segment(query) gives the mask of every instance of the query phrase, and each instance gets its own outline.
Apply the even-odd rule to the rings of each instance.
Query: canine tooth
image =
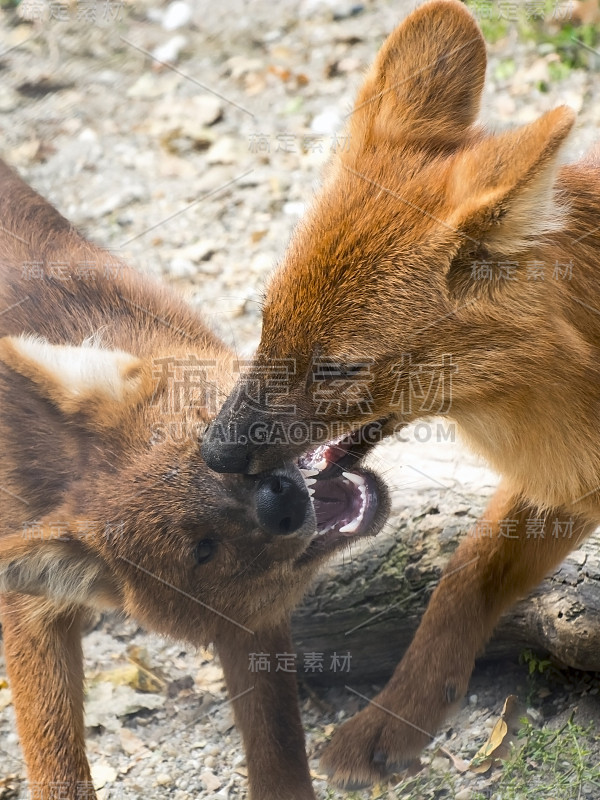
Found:
[[[363,488],[365,483],[364,479],[360,476],[349,472],[342,472],[343,477],[350,481],[360,488]]]
[[[305,484],[308,488],[309,487],[313,485],[317,482],[315,478],[305,478]]]
[[[311,498],[312,497],[313,497],[315,493],[315,489],[310,487],[306,487],[308,488],[308,492]]]
[[[315,464],[314,465],[318,472],[319,472],[323,470],[327,467],[327,462],[326,458],[322,458],[320,461]]]
[[[341,533],[354,533],[358,528],[363,518],[359,515],[358,517],[338,530]]]

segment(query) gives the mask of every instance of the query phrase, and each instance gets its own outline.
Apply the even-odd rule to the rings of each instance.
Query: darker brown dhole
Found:
[[[306,759],[294,674],[284,672],[250,672],[249,653],[292,653],[288,616],[321,562],[353,538],[316,537],[318,522],[303,477],[296,465],[284,462],[256,477],[220,475],[207,468],[200,454],[200,436],[234,382],[233,356],[183,300],[83,239],[62,216],[0,161],[0,492],[3,498],[0,537],[0,606],[6,663],[31,790],[43,800],[82,800],[93,796],[84,740],[81,626],[88,608],[121,610],[152,630],[197,644],[215,642],[246,751],[250,795],[253,800],[315,800]],[[193,366],[185,397],[178,394],[168,373],[180,364]],[[386,515],[383,510],[366,533],[376,532]]]
[[[453,387],[445,414],[456,423],[468,443],[504,477],[484,516],[486,536],[468,535],[450,561],[412,643],[386,687],[363,711],[336,731],[322,761],[335,783],[347,787],[373,783],[415,758],[465,692],[474,663],[502,612],[541,581],[600,521],[600,161],[598,157],[561,167],[560,150],[572,127],[575,113],[563,105],[518,128],[494,135],[476,121],[486,69],[485,45],[477,24],[465,6],[455,0],[434,0],[419,7],[388,37],[365,80],[349,120],[350,147],[331,162],[323,186],[297,230],[266,296],[262,337],[253,367],[256,380],[274,359],[295,359],[296,372],[285,398],[273,399],[269,408],[248,409],[235,393],[224,405],[214,430],[228,431],[235,422],[236,446],[207,435],[203,452],[213,468],[250,474],[297,454],[303,446],[274,441],[267,431],[259,443],[239,439],[258,421],[276,422],[280,403],[294,404],[300,421],[341,422],[357,439],[364,424],[379,425],[382,436],[427,414],[414,376],[433,369]],[[331,378],[350,379],[357,365],[369,365],[368,397],[352,395],[341,417],[338,404],[315,402],[315,386],[322,401],[326,373],[311,381],[314,361],[326,356]],[[545,278],[530,279],[530,264],[545,266]],[[532,518],[542,521],[534,536],[527,521]],[[503,534],[502,520],[511,520],[510,538]]]

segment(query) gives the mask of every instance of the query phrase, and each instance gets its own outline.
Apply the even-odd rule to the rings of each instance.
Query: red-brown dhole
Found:
[[[257,476],[221,475],[207,468],[200,454],[200,437],[221,399],[234,385],[235,366],[232,354],[181,299],[82,238],[55,209],[0,161],[0,478],[2,513],[0,532],[0,606],[6,663],[32,795],[47,800],[82,800],[93,796],[84,738],[81,626],[89,609],[120,609],[152,630],[195,643],[215,642],[247,756],[250,796],[255,800],[314,800],[304,745],[294,674],[286,671],[250,672],[250,653],[292,653],[288,616],[321,562],[349,541],[347,536],[319,538],[315,529],[323,526],[310,501],[305,481],[297,465],[285,461]],[[375,532],[384,523],[386,502],[356,534]]]
[[[424,403],[422,375],[433,374],[435,387],[451,387],[451,397],[436,398],[437,409],[454,421],[467,443],[504,477],[478,528],[466,537],[449,563],[409,649],[381,694],[335,733],[321,761],[334,782],[347,787],[371,783],[415,758],[466,690],[473,665],[502,612],[543,579],[600,521],[600,157],[562,166],[559,152],[573,125],[574,112],[561,106],[528,124],[500,133],[489,132],[477,119],[486,66],[485,44],[474,18],[458,0],[434,0],[421,5],[387,38],[365,79],[349,118],[349,146],[329,164],[322,188],[299,225],[267,291],[261,340],[250,374],[257,384],[272,363],[293,363],[284,392],[269,395],[269,403],[249,405],[234,391],[204,440],[203,451],[208,464],[219,471],[252,474],[298,454],[306,445],[286,436],[282,405],[295,408],[295,418],[325,437],[328,423],[349,435],[319,448],[317,457],[305,457],[305,465],[334,472],[338,458],[378,426],[383,436],[433,411],[431,402]],[[313,485],[317,509],[323,492],[319,473]]]

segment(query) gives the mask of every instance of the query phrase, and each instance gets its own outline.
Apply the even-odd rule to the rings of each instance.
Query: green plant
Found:
[[[600,26],[591,23],[578,25],[567,12],[560,15],[557,11],[559,4],[554,0],[546,0],[545,8],[541,9],[539,3],[535,3],[535,14],[531,3],[504,3],[499,0],[467,0],[466,4],[476,16],[486,40],[493,45],[514,30],[519,40],[533,43],[541,55],[555,54],[558,59],[549,63],[550,80],[557,81],[567,77],[572,69],[600,69]]]
[[[600,793],[600,765],[598,757],[600,738],[595,732],[593,724],[586,728],[573,723],[572,715],[560,729],[535,728],[527,718],[522,719],[522,726],[518,736],[518,744],[514,746],[511,756],[505,763],[499,780],[488,794],[475,792],[472,800],[525,800],[542,797],[554,800],[574,800],[581,797],[585,788],[587,796],[599,797]]]

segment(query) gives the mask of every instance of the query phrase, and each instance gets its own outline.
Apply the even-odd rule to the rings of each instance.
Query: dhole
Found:
[[[296,456],[306,445],[281,436],[281,405],[294,406],[297,421],[313,422],[341,424],[349,437],[320,447],[317,467],[335,471],[338,454],[362,439],[367,425],[385,435],[427,413],[418,378],[433,369],[438,385],[452,385],[444,413],[455,421],[467,442],[504,477],[478,528],[463,541],[447,568],[412,643],[386,687],[365,709],[336,732],[323,757],[323,765],[338,785],[356,786],[373,782],[414,758],[465,692],[474,663],[501,614],[552,570],[600,521],[600,157],[561,167],[560,150],[574,123],[574,112],[562,106],[517,129],[495,135],[476,122],[486,67],[485,45],[475,20],[457,0],[436,0],[422,4],[387,38],[363,84],[349,119],[349,148],[330,164],[323,186],[299,227],[265,297],[262,338],[250,373],[258,383],[269,364],[294,361],[286,390],[258,408],[245,405],[237,391],[226,401],[202,448],[208,464],[219,471],[253,474]],[[320,475],[315,475],[315,498],[320,497]]]
[[[5,657],[31,789],[43,800],[82,800],[93,795],[84,744],[81,626],[88,609],[120,609],[153,630],[194,643],[215,642],[247,754],[250,793],[253,800],[313,800],[293,673],[249,671],[249,652],[292,653],[288,615],[321,562],[350,540],[344,535],[325,541],[314,534],[321,525],[298,467],[289,461],[254,477],[218,474],[207,468],[200,455],[200,438],[219,400],[234,385],[234,357],[182,300],[82,238],[61,215],[0,161],[0,417],[2,518],[0,532],[0,594]],[[356,534],[375,532],[385,518],[385,501],[374,518]]]

